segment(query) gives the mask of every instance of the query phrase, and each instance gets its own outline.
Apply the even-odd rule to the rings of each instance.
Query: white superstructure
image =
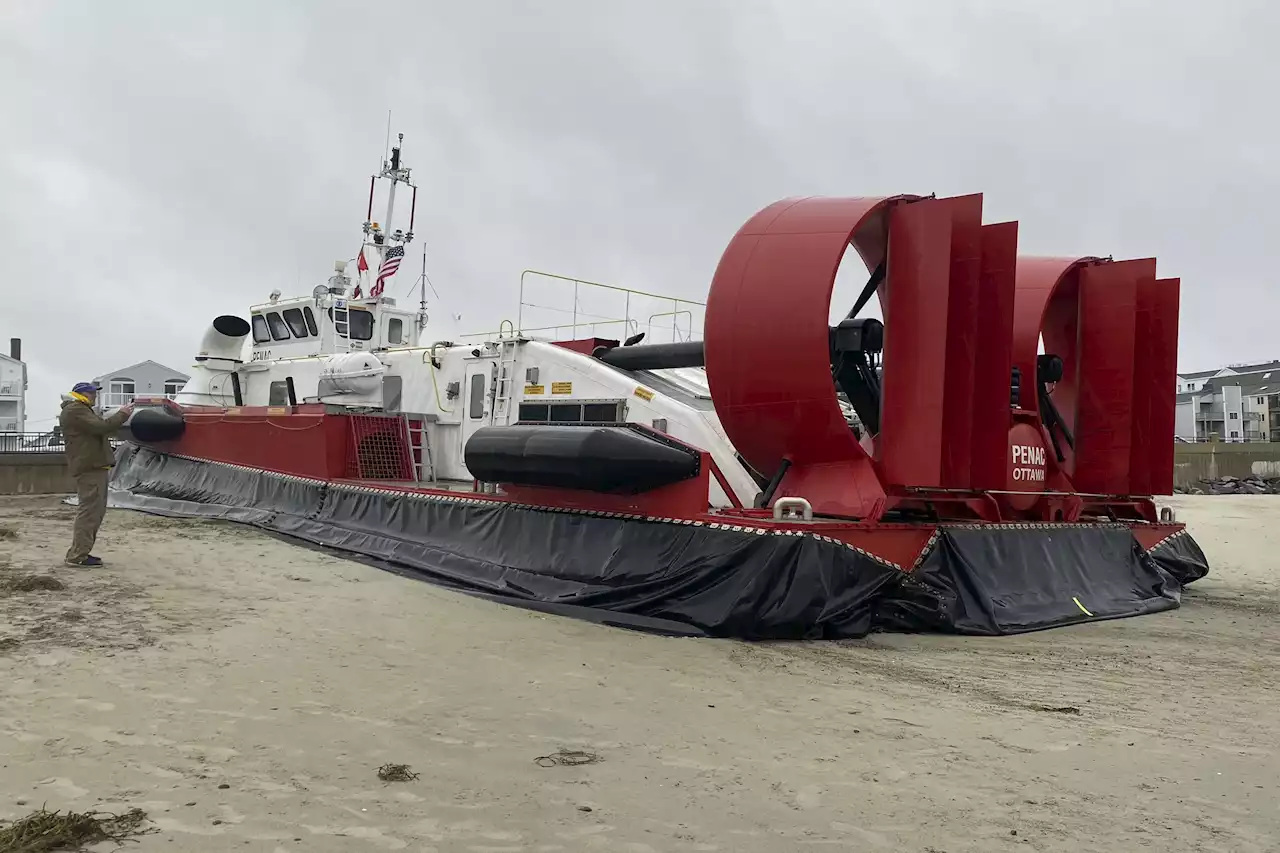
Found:
[[[265,302],[251,307],[249,319],[218,317],[204,337],[191,378],[176,399],[183,406],[285,406],[316,402],[353,411],[398,414],[421,427],[411,431],[423,462],[417,476],[423,483],[472,480],[463,460],[466,442],[478,428],[522,423],[633,422],[652,427],[710,453],[719,475],[712,480],[711,504],[751,506],[760,488],[725,436],[712,404],[705,371],[698,366],[642,371],[622,371],[592,356],[596,335],[634,342],[657,328],[679,340],[699,339],[701,303],[571,280],[573,322],[554,330],[521,328],[525,299],[516,321],[468,343],[428,340],[425,298],[416,310],[401,309],[392,298],[374,294],[377,272],[390,250],[412,241],[412,231],[392,231],[393,198],[383,227],[366,219],[364,253],[369,267],[349,276],[350,263],[338,262],[333,278],[303,298],[281,298],[277,291]],[[626,316],[612,320],[578,313],[582,289],[604,288],[624,300]],[[379,178],[409,185],[409,169],[400,165],[398,146]],[[657,300],[674,306],[674,310],[650,310]]]

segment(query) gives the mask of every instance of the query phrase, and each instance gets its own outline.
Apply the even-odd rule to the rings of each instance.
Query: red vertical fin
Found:
[[[1155,361],[1158,355],[1150,346],[1156,290],[1155,274],[1139,276],[1136,280],[1135,327],[1135,341],[1133,365],[1133,394],[1131,406],[1131,432],[1128,493],[1136,495],[1147,495],[1151,493],[1151,472],[1148,453],[1149,444],[1155,437],[1152,433],[1152,413],[1157,395],[1169,396],[1173,383],[1162,388],[1156,384]]]
[[[1174,447],[1173,436],[1176,430],[1176,399],[1173,390],[1176,386],[1178,337],[1180,302],[1180,278],[1155,279],[1152,290],[1153,297],[1148,339],[1140,344],[1151,352],[1151,376],[1152,400],[1150,408],[1150,440],[1146,447],[1146,462],[1149,473],[1149,493],[1153,495],[1168,495],[1173,493],[1174,475]]]
[[[1008,432],[1010,428],[1011,386],[1018,222],[1008,222],[983,226],[981,230],[981,268],[980,275],[977,346],[974,362],[973,423],[971,438],[972,487],[976,489],[1004,489],[1007,485]]]
[[[974,425],[974,390],[982,380],[975,375],[975,361],[979,340],[978,334],[981,263],[982,194],[943,199],[951,211],[950,276],[948,292],[948,323],[945,360],[943,364],[945,375],[941,484],[945,487],[967,489],[971,484],[971,441]]]
[[[1099,264],[1083,268],[1080,273],[1079,316],[1079,396],[1076,421],[1076,455],[1073,481],[1076,488],[1085,493],[1124,495],[1130,493],[1129,475],[1132,444],[1136,317],[1138,282],[1141,277],[1154,275],[1154,259]]]
[[[889,217],[889,240],[884,312],[886,321],[879,465],[887,485],[935,487],[941,484],[945,378],[944,366],[948,336],[948,286],[950,270],[951,212],[945,201],[925,200],[892,208]]]

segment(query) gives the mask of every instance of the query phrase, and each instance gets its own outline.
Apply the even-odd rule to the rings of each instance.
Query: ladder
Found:
[[[350,349],[349,338],[350,333],[348,301],[344,297],[334,301],[332,312],[334,335],[333,352],[345,351]]]
[[[410,455],[412,460],[414,478],[416,483],[435,482],[436,478],[434,468],[434,463],[425,419],[421,417],[412,417],[405,413],[403,417],[409,440]]]
[[[511,410],[515,401],[517,361],[519,338],[514,336],[501,338],[497,380],[495,384],[495,396],[492,423],[496,425],[508,425],[511,421]]]

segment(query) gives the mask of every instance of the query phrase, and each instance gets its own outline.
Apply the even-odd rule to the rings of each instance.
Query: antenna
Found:
[[[392,112],[389,108],[388,113],[386,135],[386,140],[384,144],[384,157],[381,164],[383,169],[385,169],[390,146]]]
[[[420,278],[418,282],[420,289],[420,302],[417,322],[420,330],[425,328],[427,324],[427,304],[425,296],[425,292],[428,282],[426,269],[427,257],[427,249],[424,242],[422,252],[422,269]]]

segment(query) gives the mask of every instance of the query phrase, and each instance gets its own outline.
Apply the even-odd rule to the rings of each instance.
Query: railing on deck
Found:
[[[698,340],[702,338],[705,303],[698,301],[621,287],[534,270],[526,270],[521,274],[518,312],[515,322],[505,321],[498,330],[462,335],[462,339],[492,339],[521,334],[562,340],[601,337],[622,340],[644,332],[646,344]]]

